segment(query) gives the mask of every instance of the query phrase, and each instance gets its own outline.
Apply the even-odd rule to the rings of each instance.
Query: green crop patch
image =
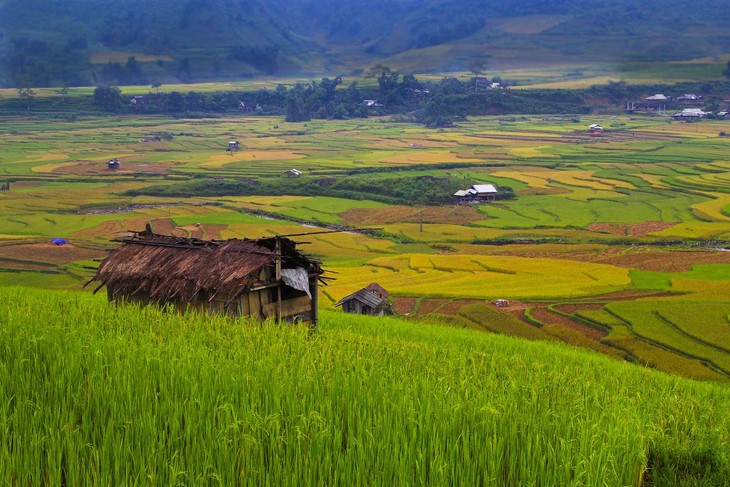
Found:
[[[0,429],[0,470],[3,476],[26,484],[42,478],[52,484],[81,484],[102,478],[115,485],[142,482],[168,483],[188,479],[211,479],[224,483],[258,483],[272,477],[285,484],[356,483],[368,477],[399,486],[417,479],[432,485],[448,484],[455,479],[479,485],[526,484],[635,485],[650,475],[672,485],[687,479],[696,485],[721,485],[730,470],[724,444],[730,424],[724,406],[730,399],[725,385],[700,383],[668,376],[555,343],[531,342],[449,326],[417,324],[390,318],[377,319],[325,312],[316,334],[302,327],[287,327],[192,314],[181,315],[155,307],[109,306],[100,295],[0,287],[1,402],[8,405],[1,419],[14,427]],[[23,443],[23,455],[15,454],[22,438],[43,437],[42,441]],[[683,471],[676,471],[676,458],[685,458]],[[489,311],[483,317],[488,321],[503,320]]]
[[[647,290],[671,293],[684,303],[725,303],[730,253],[722,252],[730,240],[730,205],[727,150],[730,139],[717,137],[725,122],[704,120],[696,125],[636,114],[613,118],[585,115],[472,117],[438,130],[381,117],[288,123],[276,116],[227,114],[214,118],[170,118],[157,115],[52,117],[32,111],[24,116],[1,116],[0,187],[9,182],[9,191],[0,191],[0,238],[15,245],[66,237],[77,248],[112,249],[110,240],[151,226],[156,232],[199,238],[246,238],[338,230],[302,238],[302,250],[321,260],[334,278],[320,304],[327,309],[340,298],[376,281],[398,298],[545,300],[550,304],[573,299],[600,299],[606,294]],[[42,274],[45,255],[32,256],[33,246],[22,255],[2,254],[12,268],[3,274],[2,283],[79,288],[88,271],[79,264],[53,261],[55,274]],[[666,360],[637,358],[680,354],[628,334],[617,338],[638,362],[655,364]],[[494,184],[499,191],[496,201],[458,205],[453,193],[480,184]],[[716,346],[725,337],[695,329],[687,316],[672,309],[663,317],[685,333]],[[692,377],[722,378],[696,359],[685,357]],[[555,328],[541,339],[556,337],[588,346],[565,329]],[[586,132],[592,122],[604,125],[604,137],[593,137]],[[677,345],[678,340],[662,337],[657,324],[650,340]],[[506,317],[504,330],[531,330]],[[521,79],[559,76],[520,71]],[[145,94],[150,88],[129,87],[124,93]],[[122,161],[117,170],[106,167],[112,157]],[[451,318],[462,324],[467,319],[451,309]],[[240,142],[237,151],[227,151],[231,139]],[[672,301],[657,301],[660,313]],[[204,85],[200,91],[215,91],[215,85]],[[469,327],[487,329],[470,320]],[[234,86],[259,86],[253,81]]]

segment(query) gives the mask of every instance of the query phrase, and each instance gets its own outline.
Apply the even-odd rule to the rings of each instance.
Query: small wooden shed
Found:
[[[388,294],[386,290],[376,283],[371,283],[370,285],[343,298],[334,305],[341,306],[344,312],[374,316],[382,316],[386,314],[393,314],[388,301]]]
[[[89,282],[101,281],[94,293],[106,285],[109,300],[147,303],[170,304],[183,311],[192,308],[214,313],[223,313],[235,316],[249,316],[259,319],[273,318],[279,321],[308,322],[313,326],[317,326],[317,292],[323,271],[319,263],[306,257],[296,249],[296,243],[285,237],[273,237],[250,240],[233,239],[221,241],[158,235],[147,230],[119,240],[123,244],[101,262],[96,274]]]

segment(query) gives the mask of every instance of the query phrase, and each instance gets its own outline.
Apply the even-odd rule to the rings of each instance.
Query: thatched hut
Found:
[[[157,235],[148,230],[120,240],[123,244],[101,263],[92,281],[101,281],[94,293],[106,285],[109,299],[146,303],[171,304],[181,310],[194,308],[213,313],[224,313],[236,316],[251,316],[259,319],[272,318],[283,321],[306,321],[317,326],[317,290],[323,271],[319,263],[306,257],[296,249],[296,243],[285,237],[218,241]]]

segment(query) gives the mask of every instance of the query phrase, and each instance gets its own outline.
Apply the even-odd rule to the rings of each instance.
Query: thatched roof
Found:
[[[231,302],[237,295],[254,287],[271,284],[262,280],[261,269],[276,263],[276,237],[253,240],[239,240],[213,241],[157,235],[141,231],[132,237],[121,239],[122,245],[101,263],[93,280],[102,281],[96,290],[106,285],[113,295],[132,295],[142,291],[154,301],[162,302],[175,300],[192,302],[201,299],[218,299]],[[318,263],[307,258],[297,250],[295,242],[284,237],[278,237],[281,247],[282,268],[303,268],[310,274],[320,275],[323,271]]]

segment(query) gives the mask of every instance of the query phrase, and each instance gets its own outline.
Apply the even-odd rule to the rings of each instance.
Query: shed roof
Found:
[[[260,274],[261,269],[276,262],[276,237],[253,240],[243,240],[209,241],[191,238],[181,238],[140,232],[131,237],[121,239],[122,245],[101,263],[93,280],[102,281],[97,290],[105,285],[116,294],[131,295],[141,291],[146,292],[152,300],[160,302],[175,300],[194,301],[205,297],[231,301],[239,294],[255,286],[269,284],[262,281]],[[318,263],[310,260],[295,249],[296,243],[284,237],[278,237],[281,244],[282,268],[304,268],[309,273],[321,275],[323,271]]]
[[[477,193],[481,194],[486,193],[497,193],[497,190],[494,185],[490,184],[481,184],[479,185],[473,185],[472,188],[477,191]]]
[[[373,308],[378,308],[384,305],[385,301],[377,294],[366,289],[361,289],[343,298],[336,303],[335,302],[335,306],[340,306],[346,302],[352,300],[356,300],[360,302]]]
[[[388,298],[388,293],[383,287],[376,283],[372,283],[367,286],[364,289],[371,292],[375,293],[380,296],[384,300]]]

